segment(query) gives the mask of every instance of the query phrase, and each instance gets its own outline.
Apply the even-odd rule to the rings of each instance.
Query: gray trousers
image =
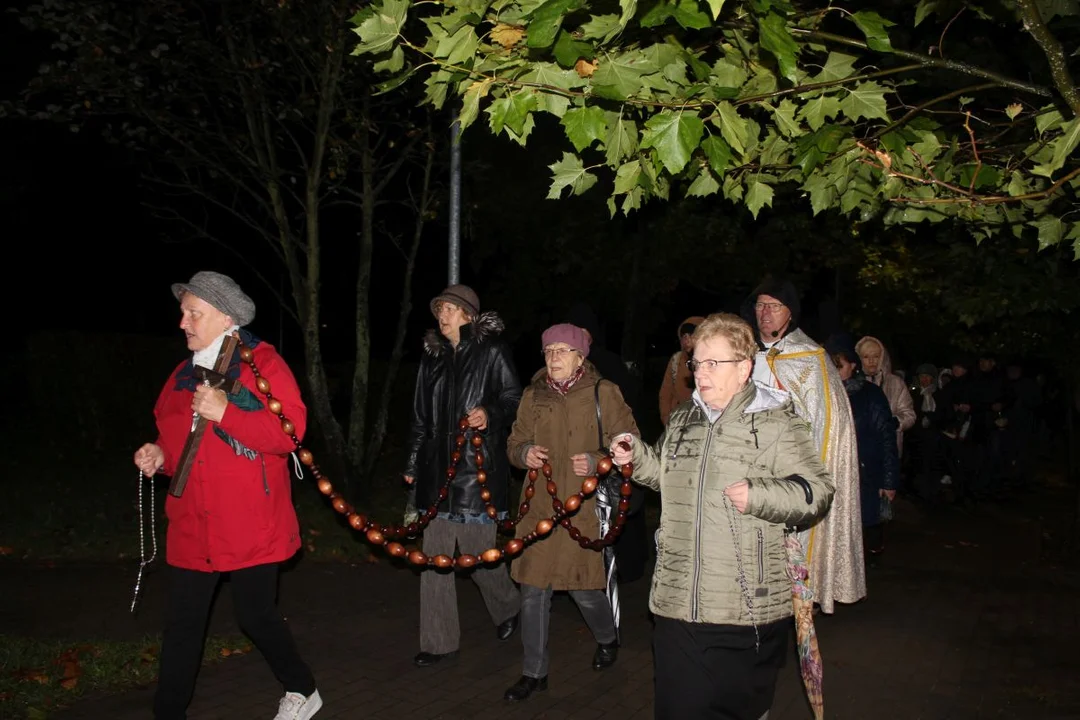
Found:
[[[443,654],[458,650],[460,645],[460,632],[454,572],[444,572],[428,569],[421,574],[420,617],[420,651],[435,654]],[[457,548],[463,554],[477,555],[496,545],[496,526],[492,524],[474,524],[456,523],[435,517],[423,534],[422,547],[424,553],[430,556],[444,554],[453,557]],[[511,579],[506,564],[500,564],[492,568],[478,566],[472,572],[472,578],[479,588],[493,622],[498,625],[518,614],[521,606],[520,595]]]
[[[523,675],[539,679],[547,676],[549,665],[548,641],[550,622],[550,609],[553,592],[551,587],[544,588],[523,584],[521,588],[522,607],[521,628],[524,652]],[[597,642],[605,645],[614,643],[617,639],[611,607],[604,590],[577,590],[569,592]]]

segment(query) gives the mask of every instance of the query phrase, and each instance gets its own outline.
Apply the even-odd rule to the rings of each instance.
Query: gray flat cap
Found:
[[[251,298],[244,293],[233,279],[225,275],[211,271],[199,271],[186,283],[174,283],[171,287],[173,294],[178,300],[183,292],[189,292],[205,301],[220,311],[230,316],[238,326],[246,326],[255,319],[255,305]]]

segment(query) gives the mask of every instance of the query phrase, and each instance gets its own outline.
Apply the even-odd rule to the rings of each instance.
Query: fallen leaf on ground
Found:
[[[223,647],[220,651],[221,657],[228,657],[232,655],[233,651],[227,647]]]
[[[581,57],[575,64],[575,70],[579,76],[583,78],[590,77],[593,75],[597,67],[597,63],[590,62]]]

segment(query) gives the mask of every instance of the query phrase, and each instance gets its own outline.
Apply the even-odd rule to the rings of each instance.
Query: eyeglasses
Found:
[[[686,362],[686,366],[692,373],[696,372],[699,368],[704,368],[707,372],[711,372],[717,369],[721,364],[730,363],[738,363],[743,361],[739,359],[719,360],[709,359],[699,361],[697,360],[690,360]]]
[[[760,311],[767,310],[771,313],[776,313],[781,311],[786,306],[780,302],[763,303],[765,302],[757,302],[755,305],[756,310]]]
[[[572,348],[551,348],[549,349],[544,349],[542,353],[544,357],[555,358],[561,358],[565,355],[572,352],[578,352]]]

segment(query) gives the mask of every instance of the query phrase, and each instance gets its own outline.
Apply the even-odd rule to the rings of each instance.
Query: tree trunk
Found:
[[[408,319],[412,308],[411,297],[413,276],[423,231],[431,202],[431,178],[436,153],[435,144],[432,139],[427,146],[428,150],[424,168],[420,200],[416,207],[416,218],[413,238],[407,255],[402,288],[400,309],[393,348],[382,386],[379,406],[364,460],[364,477],[370,477],[374,469],[387,432],[388,418],[394,384],[399,370],[407,328]],[[428,137],[431,138],[430,122],[428,128]]]
[[[370,377],[370,285],[374,236],[374,216],[376,195],[375,164],[374,152],[371,146],[371,95],[366,94],[362,103],[362,118],[358,141],[358,148],[361,155],[362,191],[361,204],[362,208],[360,256],[356,286],[356,341],[347,450],[350,463],[357,468],[364,467],[366,416]]]

